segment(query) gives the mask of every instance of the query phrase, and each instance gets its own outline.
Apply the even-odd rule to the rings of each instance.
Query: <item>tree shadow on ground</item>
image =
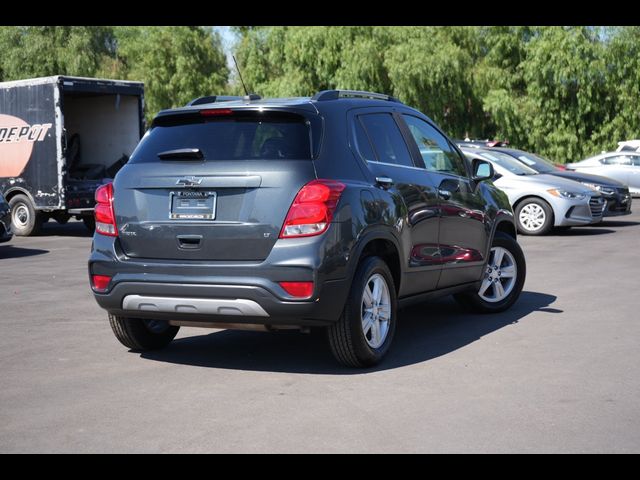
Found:
[[[400,311],[398,326],[391,350],[381,364],[374,368],[362,370],[342,367],[331,356],[323,331],[308,336],[292,332],[270,333],[223,330],[207,334],[175,339],[166,349],[139,354],[145,359],[171,363],[213,368],[313,374],[332,374],[339,375],[360,374],[396,368],[423,362],[447,354],[472,343],[493,332],[509,325],[517,323],[533,312],[561,313],[563,311],[549,307],[556,299],[554,295],[532,292],[523,292],[518,302],[508,311],[492,315],[478,315],[465,312],[450,298],[411,307]]]

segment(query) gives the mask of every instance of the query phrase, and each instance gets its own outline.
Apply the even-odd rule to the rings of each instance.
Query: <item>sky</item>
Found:
[[[222,45],[226,55],[227,59],[227,64],[230,69],[234,68],[232,57],[232,46],[236,39],[236,35],[232,31],[230,26],[214,26],[213,29],[221,34],[222,40]]]

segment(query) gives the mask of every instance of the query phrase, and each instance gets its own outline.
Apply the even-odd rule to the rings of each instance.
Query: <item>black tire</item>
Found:
[[[88,231],[93,234],[95,231],[95,217],[93,216],[85,216],[81,218],[83,222]]]
[[[180,327],[169,325],[168,322],[160,321],[153,321],[134,318],[116,316],[109,313],[109,321],[114,334],[119,341],[125,346],[136,351],[141,351],[159,349],[168,345],[174,338],[178,332]]]
[[[530,197],[532,198],[526,198],[518,204],[515,210],[515,215],[518,232],[525,235],[537,236],[546,234],[553,228],[554,220],[553,208],[545,201],[539,198]],[[520,216],[523,209],[529,205],[538,206],[544,211],[545,219],[541,227],[535,230],[529,229],[521,223]]]
[[[380,362],[389,349],[395,332],[397,315],[397,302],[395,286],[391,273],[386,263],[380,257],[366,257],[359,265],[354,277],[344,310],[339,320],[334,324],[327,328],[327,332],[330,348],[335,358],[341,363],[347,366],[360,368],[373,366]],[[378,280],[381,276],[386,283],[390,306],[390,314],[386,336],[382,344],[375,348],[370,345],[363,328],[362,322],[364,289],[368,287],[370,281],[375,275]]]
[[[35,209],[31,201],[26,195],[18,194],[11,198],[9,202],[11,209],[11,219],[13,232],[18,236],[30,236],[39,233],[45,218],[43,214]]]
[[[496,302],[489,302],[482,298],[477,291],[470,292],[466,292],[454,295],[455,300],[468,310],[477,313],[497,313],[508,309],[517,301],[523,288],[526,277],[526,262],[522,250],[516,240],[512,237],[502,232],[496,232],[491,248],[497,247],[501,247],[509,251],[515,260],[516,269],[516,280],[510,293],[503,300]],[[488,276],[488,268],[483,274],[483,280]]]

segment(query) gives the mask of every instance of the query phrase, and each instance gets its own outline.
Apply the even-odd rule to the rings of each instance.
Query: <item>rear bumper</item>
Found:
[[[139,282],[122,282],[117,284],[106,294],[93,293],[100,306],[113,314],[130,317],[188,321],[192,322],[241,323],[271,325],[288,325],[313,326],[328,325],[337,319],[340,313],[332,299],[346,286],[344,281],[327,281],[322,286],[322,292],[314,301],[288,301],[281,299],[264,287],[253,285],[143,283]]]
[[[283,247],[276,245],[267,259],[261,262],[234,261],[224,262],[193,262],[129,258],[122,253],[117,239],[95,234],[89,265],[89,275],[107,275],[112,278],[106,292],[93,292],[98,304],[112,314],[133,317],[194,322],[237,323],[308,326],[327,325],[339,319],[350,288],[346,267],[348,261],[341,255],[319,258],[320,253],[327,251],[321,243],[326,240],[309,238],[286,241]],[[278,284],[282,281],[314,281],[314,292],[308,300],[295,299]]]

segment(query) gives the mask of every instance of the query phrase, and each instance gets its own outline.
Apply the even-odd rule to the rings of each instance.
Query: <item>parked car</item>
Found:
[[[542,235],[549,232],[554,227],[566,227],[593,224],[601,221],[605,203],[603,197],[594,189],[566,179],[547,174],[540,174],[509,155],[493,149],[465,148],[461,150],[470,158],[478,158],[491,162],[497,175],[494,179],[494,184],[506,193],[514,209],[516,223],[521,233],[531,235]]]
[[[12,238],[11,221],[11,217],[10,208],[4,197],[0,191],[0,243],[8,242]]]
[[[262,100],[248,95],[243,101],[203,104],[162,111],[113,182],[96,191],[96,231],[88,267],[96,302],[107,311],[116,339],[133,350],[166,347],[182,325],[223,328],[293,329],[325,328],[333,355],[346,366],[361,367],[377,364],[388,351],[396,328],[398,307],[452,293],[459,302],[478,312],[500,312],[510,307],[520,295],[526,272],[525,258],[517,242],[513,213],[507,197],[491,183],[492,166],[479,158],[470,163],[428,117],[388,96],[364,92],[329,90],[304,98]],[[426,165],[420,148],[428,148],[435,165]]]
[[[630,140],[626,141],[618,142],[618,147],[616,150],[617,152],[624,151],[633,151],[640,152],[640,140],[635,139],[637,140]]]
[[[640,196],[640,152],[636,153],[627,151],[621,151],[619,152],[607,152],[583,160],[575,163],[567,164],[567,169],[569,170],[599,175],[605,176],[619,181],[628,186],[631,194],[635,196]]]
[[[619,181],[598,175],[594,175],[581,172],[562,170],[558,169],[552,162],[532,153],[510,148],[496,148],[494,150],[507,154],[540,173],[548,174],[567,179],[579,182],[598,191],[606,199],[606,204],[603,216],[614,216],[627,215],[631,213],[632,198],[629,189],[626,185]]]

